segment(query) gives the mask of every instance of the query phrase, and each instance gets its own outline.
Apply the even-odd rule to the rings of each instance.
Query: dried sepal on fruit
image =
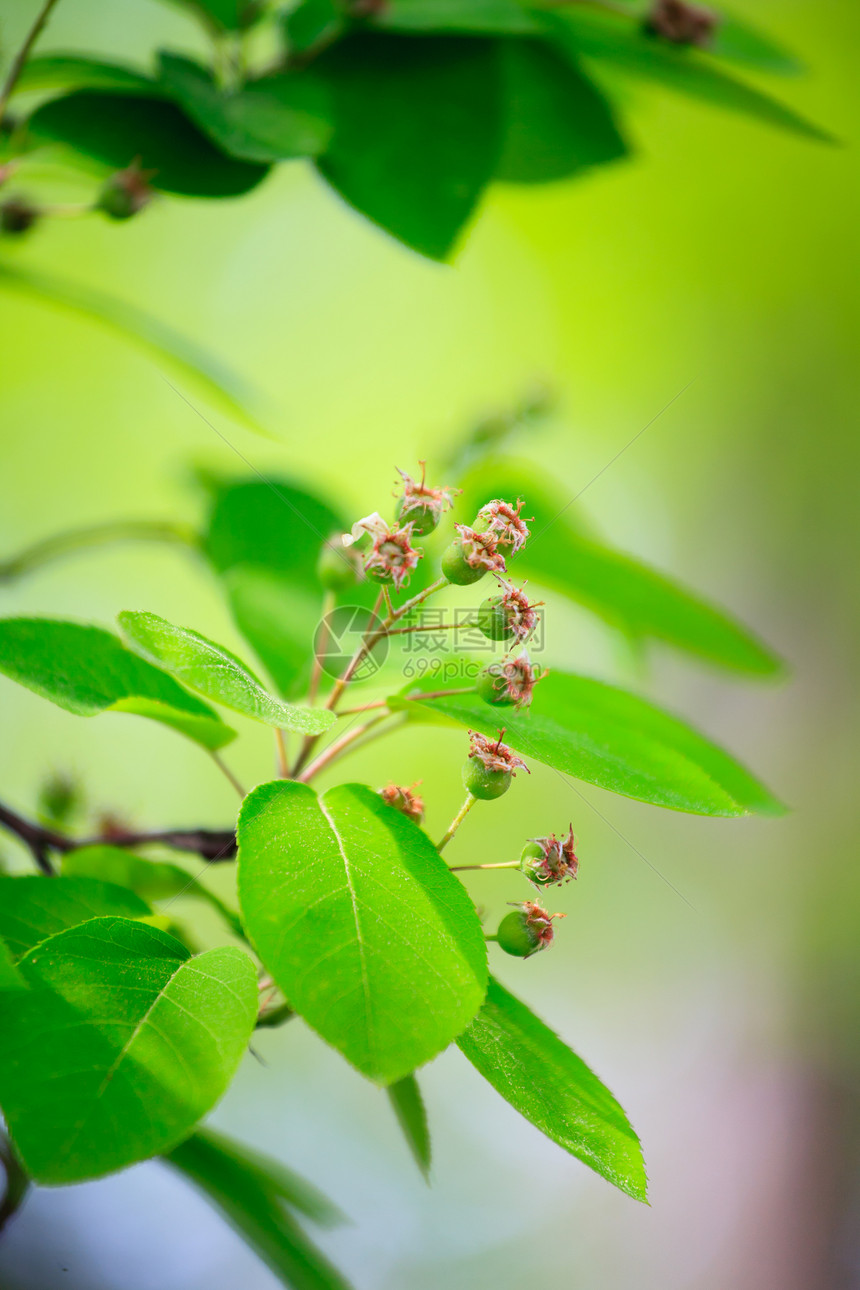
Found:
[[[498,578],[502,592],[484,601],[478,610],[478,627],[485,636],[494,641],[512,640],[517,644],[522,644],[532,635],[538,624],[537,610],[544,602],[530,602],[523,588],[517,588],[506,579]]]
[[[449,581],[457,585],[468,585],[477,581],[490,572],[499,574],[506,571],[505,559],[499,548],[497,538],[491,532],[480,532],[464,524],[456,524],[457,537],[444,553],[441,562],[442,571]]]
[[[423,552],[414,548],[411,543],[413,528],[411,524],[400,526],[388,522],[375,512],[357,521],[352,527],[351,534],[344,535],[343,542],[347,547],[355,545],[366,546],[362,539],[370,537],[371,547],[363,552],[363,570],[366,577],[383,584],[393,584],[398,592],[408,581],[410,576],[423,556]]]
[[[550,914],[535,902],[526,901],[516,905],[513,911],[501,921],[495,938],[503,952],[517,957],[526,958],[549,947],[554,939],[553,921],[566,916],[560,913]]]
[[[391,783],[379,791],[380,795],[385,803],[402,813],[419,825],[423,822],[425,809],[424,799],[415,790],[417,783],[407,787],[399,786]]]
[[[153,170],[142,170],[139,157],[124,169],[116,172],[106,180],[96,201],[95,206],[110,218],[117,220],[128,219],[141,212],[152,200],[154,193],[149,182],[157,173]]]
[[[403,480],[403,490],[397,506],[396,514],[399,521],[412,523],[415,535],[422,536],[428,534],[436,528],[444,512],[452,508],[454,495],[462,490],[446,487],[432,487],[426,484],[425,462],[421,461],[422,472],[420,482],[398,468],[398,472]]]
[[[496,538],[498,546],[510,555],[514,555],[523,548],[530,535],[530,530],[520,513],[524,503],[523,499],[518,499],[516,506],[502,499],[493,499],[480,508],[475,524],[477,530],[491,534]]]
[[[469,729],[470,749],[463,773],[464,786],[474,797],[484,800],[492,800],[504,794],[509,788],[517,769],[529,770],[526,763],[515,754],[511,748],[502,742],[504,730],[500,731],[496,740]]]
[[[567,835],[560,839],[553,833],[548,836],[529,840],[521,854],[520,867],[525,876],[537,886],[546,886],[576,879],[579,867],[579,862],[575,849],[575,841],[572,824]]]
[[[540,672],[531,664],[528,654],[524,652],[518,658],[490,664],[480,675],[476,684],[476,691],[484,701],[495,706],[512,706],[518,709],[527,709],[531,704],[535,687],[547,674],[547,668]]]

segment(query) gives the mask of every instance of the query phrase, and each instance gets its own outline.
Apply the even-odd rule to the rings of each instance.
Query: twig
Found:
[[[289,778],[289,761],[284,730],[279,728],[275,728],[274,733],[275,737],[278,774],[280,778]]]
[[[324,768],[338,757],[349,747],[374,727],[389,718],[390,713],[386,712],[360,726],[350,730],[323,750],[314,761],[310,763],[298,777],[301,782],[307,783]]]
[[[18,837],[30,850],[43,872],[53,874],[54,870],[47,853],[52,851],[62,854],[87,846],[107,844],[130,848],[148,844],[160,843],[181,851],[191,852],[210,862],[232,859],[236,852],[236,839],[234,830],[180,829],[138,832],[122,830],[112,831],[109,837],[102,835],[85,838],[74,838],[46,828],[25,819],[0,803],[0,826]]]
[[[8,104],[32,48],[44,27],[57,0],[45,0],[43,5],[27,35],[21,48],[13,61],[0,94],[0,125],[2,123]]]
[[[412,701],[419,702],[430,699],[474,693],[475,686],[420,692],[398,696],[405,701]],[[391,700],[382,699],[367,704],[347,709],[341,709],[340,716],[353,715],[387,706]]]
[[[244,800],[246,793],[241,784],[228,766],[216,751],[210,749],[210,754],[213,760],[216,765],[238,794],[240,799]]]

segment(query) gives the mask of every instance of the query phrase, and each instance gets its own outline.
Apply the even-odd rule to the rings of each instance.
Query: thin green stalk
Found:
[[[440,853],[457,831],[477,799],[471,793],[467,793],[466,800],[455,817],[445,834],[438,844],[437,849]]]
[[[492,863],[450,866],[450,872],[456,872],[469,870],[490,869],[497,869],[520,868],[520,861],[515,861]]]
[[[238,794],[240,799],[244,800],[246,793],[241,784],[228,766],[216,751],[210,749],[210,755],[213,761]]]
[[[194,547],[198,542],[198,535],[190,525],[167,521],[128,520],[110,522],[68,530],[33,544],[0,563],[0,582],[10,582],[53,560],[78,551],[124,541],[153,541],[177,543]]]

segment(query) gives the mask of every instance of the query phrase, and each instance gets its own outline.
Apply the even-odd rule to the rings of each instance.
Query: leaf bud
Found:
[[[645,33],[659,36],[666,40],[676,44],[707,47],[719,23],[718,16],[709,9],[685,0],[655,0],[643,23]]]

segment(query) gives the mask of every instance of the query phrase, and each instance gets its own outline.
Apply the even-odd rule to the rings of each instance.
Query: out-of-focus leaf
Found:
[[[311,70],[286,72],[247,83],[240,91],[229,93],[221,90],[203,67],[184,57],[163,53],[160,57],[161,82],[194,122],[226,152],[246,160],[266,163],[304,156],[315,156],[324,151],[333,131],[326,86]]]
[[[552,35],[560,48],[573,54],[575,58],[585,56],[610,63],[625,73],[651,81],[714,106],[739,113],[818,142],[834,142],[831,134],[781,102],[736,78],[709,61],[706,55],[696,50],[668,45],[647,36],[621,15],[593,12],[575,5],[560,12],[546,13],[543,19],[548,34]]]
[[[314,47],[333,40],[345,29],[346,21],[343,6],[336,0],[302,0],[291,11],[283,16],[283,27],[291,55],[302,54]]]
[[[49,878],[42,876],[0,876],[0,935],[14,958],[19,959],[37,944],[58,933],[94,918],[113,915],[134,919],[145,918],[153,913],[150,906],[138,895],[122,886],[93,876]]]
[[[532,34],[540,31],[539,23],[518,0],[389,0],[374,19],[375,25],[392,30],[417,33],[430,32],[511,35]]]
[[[647,1181],[640,1143],[621,1106],[587,1065],[523,1004],[491,977],[486,1000],[478,1015],[457,1042],[462,1052],[504,1099],[548,1137],[634,1199],[647,1201]]]
[[[532,518],[530,539],[509,566],[513,578],[523,577],[581,602],[607,622],[637,636],[660,640],[719,666],[753,675],[770,676],[781,671],[781,661],[743,625],[683,586],[632,557],[604,545],[582,531],[569,499],[558,493],[554,485],[531,470],[498,460],[484,463],[464,479],[463,513],[474,513],[491,497],[525,497],[524,514]]]
[[[4,993],[0,1001],[0,1103],[10,1133],[29,1173],[39,1183],[60,1184],[98,1177],[174,1147],[223,1095],[247,1046],[257,1014],[258,992],[254,962],[237,948],[219,948],[192,958],[181,942],[154,927],[120,918],[97,918],[47,939],[24,956],[18,968],[30,989]]]
[[[332,712],[291,705],[269,694],[243,663],[228,651],[190,629],[178,627],[154,614],[124,610],[117,619],[129,647],[155,666],[163,668],[186,685],[216,702],[264,724],[308,735],[319,735],[332,726],[337,718]]]
[[[442,1050],[467,1024],[483,1000],[486,978],[486,950],[479,920],[464,887],[451,875],[426,833],[369,789],[356,784],[335,786],[320,798],[307,785],[281,780],[259,786],[245,799],[238,822],[238,875],[243,923],[264,964],[294,1009],[364,1074],[384,1084],[399,1080]]]
[[[281,694],[287,697],[295,697],[305,692],[308,684],[314,636],[320,619],[320,596],[303,582],[295,582],[287,576],[265,568],[252,565],[237,565],[225,573],[224,578],[230,607],[236,626],[253,648]]]
[[[298,1290],[348,1290],[348,1284],[307,1238],[288,1211],[287,1206],[295,1207],[314,1218],[331,1210],[325,1199],[277,1163],[209,1131],[198,1131],[164,1157],[165,1162],[180,1172],[200,1189],[285,1286]],[[314,1205],[307,1204],[313,1196]]]
[[[216,33],[240,31],[252,26],[265,12],[267,5],[266,0],[168,0],[175,6],[193,12],[205,25]]]
[[[110,167],[125,168],[137,159],[144,170],[155,172],[149,182],[158,190],[196,197],[226,197],[242,195],[258,185],[268,172],[268,166],[241,160],[219,151],[176,104],[159,97],[80,90],[41,105],[29,120],[30,130],[35,139],[62,143]]]
[[[616,160],[628,152],[606,99],[570,59],[565,57],[541,40],[509,40],[498,44],[503,67],[503,92],[506,118],[502,150],[494,178],[515,183],[540,183],[561,179],[589,168]]]
[[[735,759],[686,724],[631,693],[589,678],[553,671],[537,686],[531,708],[525,712],[490,707],[473,692],[420,701],[427,706],[487,735],[495,735],[504,723],[506,742],[527,759],[532,758],[599,787],[658,806],[708,816],[781,815],[785,809],[761,783]],[[432,684],[414,686],[416,694]]]
[[[347,522],[328,504],[292,481],[274,477],[267,480],[234,480],[217,490],[204,539],[204,550],[217,571],[223,573],[237,565],[253,565],[265,567],[317,587],[316,564],[321,546],[333,532],[343,532]]]
[[[99,59],[72,54],[55,53],[48,55],[37,55],[28,59],[14,88],[15,94],[53,89],[96,89],[147,95],[157,93],[157,86],[153,79],[144,73],[133,68]]]
[[[234,933],[242,935],[241,925],[236,914],[227,907],[222,900],[181,867],[174,863],[149,860],[118,847],[106,844],[94,844],[66,853],[60,863],[63,875],[101,880],[129,890],[146,901],[160,901],[182,896],[198,898],[210,904],[222,917]],[[122,911],[98,910],[99,914]]]
[[[253,393],[238,377],[204,348],[138,308],[89,287],[4,263],[0,268],[0,287],[13,290],[44,303],[69,310],[101,325],[165,363],[168,369],[187,379],[216,405],[252,429],[261,432],[261,426],[251,410],[255,401]]]
[[[24,982],[16,968],[10,951],[4,942],[0,939],[0,991],[13,990],[26,988]]]
[[[155,719],[177,730],[212,750],[222,747],[235,737],[235,731],[221,722],[212,709],[178,685],[176,681],[125,648],[116,637],[100,628],[71,622],[34,618],[0,619],[0,672],[61,707],[80,716],[92,716],[105,711],[127,712]]]
[[[492,176],[499,152],[501,124],[498,62],[493,42],[477,37],[428,36],[419,40],[378,33],[351,36],[334,46],[314,64],[331,86],[335,123],[334,139],[318,164],[324,177],[354,208],[407,245],[431,258],[445,259],[476,206],[482,191]]]
[[[414,1075],[410,1074],[388,1086],[387,1091],[398,1121],[411,1152],[425,1180],[429,1178],[431,1159],[431,1145],[426,1110],[418,1083]]]
[[[333,1202],[311,1183],[276,1159],[208,1128],[198,1130],[166,1158],[172,1162],[180,1158],[189,1159],[192,1150],[199,1160],[205,1155],[211,1162],[228,1163],[248,1181],[308,1219],[323,1227],[332,1227],[345,1221],[343,1214]]]
[[[720,57],[746,65],[754,69],[773,74],[794,75],[803,71],[804,65],[801,60],[755,26],[729,13],[721,12],[715,32],[707,46],[708,52]]]

